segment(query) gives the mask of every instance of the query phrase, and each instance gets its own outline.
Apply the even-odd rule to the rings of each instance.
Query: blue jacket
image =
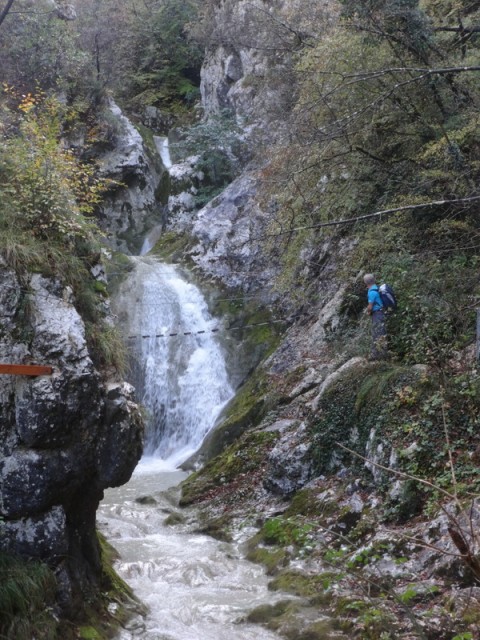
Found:
[[[368,304],[372,304],[372,312],[378,311],[383,309],[383,303],[381,299],[377,285],[373,285],[368,291]]]

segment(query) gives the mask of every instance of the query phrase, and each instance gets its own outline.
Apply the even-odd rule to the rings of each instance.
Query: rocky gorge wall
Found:
[[[302,256],[305,292],[289,291],[279,296],[276,285],[282,270],[278,253],[263,251],[271,213],[263,208],[258,195],[269,152],[265,147],[259,157],[221,194],[192,217],[188,231],[192,239],[183,255],[203,277],[222,283],[232,295],[251,294],[285,318],[285,328],[276,346],[250,375],[225,410],[223,422],[207,438],[197,457],[205,464],[184,483],[181,505],[197,504],[203,515],[204,530],[226,540],[247,525],[257,526],[258,532],[245,546],[250,559],[263,563],[272,577],[271,589],[287,590],[304,599],[299,606],[257,611],[251,617],[290,638],[397,638],[474,638],[478,632],[478,573],[465,557],[477,553],[478,500],[459,502],[451,488],[452,474],[444,448],[433,453],[431,443],[445,439],[442,423],[455,431],[464,416],[472,429],[478,418],[478,403],[468,408],[452,388],[440,401],[438,372],[427,366],[368,362],[369,326],[358,309],[349,310],[343,264],[355,247],[355,238],[333,234],[316,244],[304,244]],[[295,10],[295,3],[221,3],[212,17],[213,35],[202,72],[202,99],[207,114],[228,107],[239,119],[271,140],[288,128],[288,97],[282,102],[283,84],[275,94],[273,77],[288,79],[290,52],[280,57],[278,48],[257,47],[249,28],[252,15],[281,20],[284,10]],[[446,472],[442,477],[448,490],[422,484],[417,475],[435,459]],[[470,461],[474,447],[463,453],[464,439],[455,454]],[[322,620],[324,613],[334,617],[333,629]],[[476,474],[475,465],[468,461],[466,474]],[[308,29],[299,29],[297,36],[307,37]],[[268,42],[260,26],[259,37]],[[459,364],[458,384],[463,375]],[[408,478],[401,469],[412,471]]]
[[[95,525],[96,510],[106,487],[118,486],[128,480],[142,452],[143,425],[132,387],[118,379],[106,379],[94,366],[86,343],[84,323],[73,305],[72,292],[55,280],[33,274],[26,282],[20,283],[15,273],[0,264],[0,303],[2,310],[2,324],[0,332],[0,360],[5,363],[25,364],[34,363],[53,366],[53,374],[35,377],[7,375],[0,376],[0,451],[0,550],[46,562],[55,572],[58,586],[57,603],[63,614],[71,615],[81,610],[87,594],[97,592],[101,575],[100,554]]]
[[[97,212],[98,224],[105,233],[107,243],[114,249],[127,254],[138,255],[142,246],[143,238],[155,227],[166,223],[165,201],[161,197],[162,178],[165,174],[165,169],[155,149],[149,149],[139,132],[111,99],[108,107],[114,122],[113,141],[109,149],[98,154],[99,176],[112,182],[111,187],[104,196]]]

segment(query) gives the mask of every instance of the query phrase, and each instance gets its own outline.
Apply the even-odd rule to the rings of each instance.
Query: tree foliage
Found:
[[[71,22],[58,19],[54,4],[45,0],[34,1],[28,0],[17,0],[2,24],[0,35],[0,58],[1,80],[15,86],[24,93],[35,91],[37,87],[51,90],[55,89],[66,90],[80,76],[84,74],[85,55],[77,45],[77,36],[75,28]]]
[[[265,172],[266,198],[272,212],[269,232],[274,253],[280,255],[289,274],[283,285],[293,289],[310,275],[304,264],[305,251],[315,252],[315,246],[338,231],[320,226],[326,222],[354,218],[377,211],[420,205],[417,209],[407,208],[390,222],[376,217],[374,231],[366,223],[342,227],[341,234],[350,235],[357,247],[342,270],[348,281],[362,271],[373,271],[388,277],[405,301],[403,324],[397,326],[396,354],[411,360],[446,362],[454,349],[473,341],[472,316],[459,315],[456,299],[465,297],[465,307],[472,306],[480,294],[477,281],[480,228],[478,204],[480,172],[479,119],[480,94],[478,56],[479,41],[475,31],[466,32],[460,41],[456,25],[460,22],[467,30],[478,24],[479,8],[458,6],[454,11],[429,2],[421,6],[414,0],[343,0],[339,19],[334,29],[298,52],[296,62],[298,95],[291,123],[293,141],[278,148]],[[438,292],[428,278],[430,272],[442,283]],[[409,267],[399,267],[398,253],[409,259]]]
[[[72,289],[77,309],[83,315],[93,356],[99,365],[121,365],[122,352],[118,338],[105,320],[104,297],[107,293],[92,276],[90,269],[100,261],[99,232],[92,214],[104,191],[109,185],[95,177],[95,167],[83,161],[64,145],[62,136],[64,124],[77,117],[71,110],[53,98],[40,93],[19,96],[7,86],[3,94],[3,125],[0,143],[0,255],[4,263],[14,270],[23,284],[28,288],[28,276],[32,271],[55,277]]]
[[[192,105],[199,98],[200,69],[203,53],[200,47],[188,37],[186,28],[188,23],[195,19],[195,3],[191,0],[163,0],[148,7],[138,9],[137,18],[133,25],[132,38],[128,54],[129,64],[126,76],[122,79],[125,83],[123,95],[135,107],[150,105],[165,108],[177,113]]]

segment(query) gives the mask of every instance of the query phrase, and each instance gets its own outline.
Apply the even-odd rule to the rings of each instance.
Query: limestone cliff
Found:
[[[52,376],[31,377],[2,375],[0,380],[1,416],[0,439],[0,549],[47,562],[58,577],[58,602],[64,614],[76,611],[86,594],[95,592],[101,575],[99,550],[95,527],[96,509],[106,487],[120,485],[128,480],[141,454],[142,446],[142,421],[133,397],[133,388],[118,379],[107,380],[95,369],[86,343],[84,323],[73,304],[71,291],[56,280],[33,275],[21,283],[13,271],[0,264],[0,302],[3,314],[0,338],[0,360],[5,363],[35,363],[52,365]]]
[[[99,153],[98,160],[101,176],[111,181],[111,187],[102,200],[97,213],[99,225],[105,233],[108,244],[113,248],[134,255],[139,253],[142,245],[143,238],[151,229],[165,222],[165,207],[158,193],[165,170],[160,157],[154,150],[148,148],[139,132],[125,116],[114,102],[110,100],[109,109],[115,123],[113,140],[108,149]]]

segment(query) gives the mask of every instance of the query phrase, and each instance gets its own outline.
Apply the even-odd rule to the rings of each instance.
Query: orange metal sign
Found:
[[[0,374],[22,375],[27,376],[52,375],[53,371],[53,367],[49,366],[35,365],[27,365],[5,364],[0,364]]]

